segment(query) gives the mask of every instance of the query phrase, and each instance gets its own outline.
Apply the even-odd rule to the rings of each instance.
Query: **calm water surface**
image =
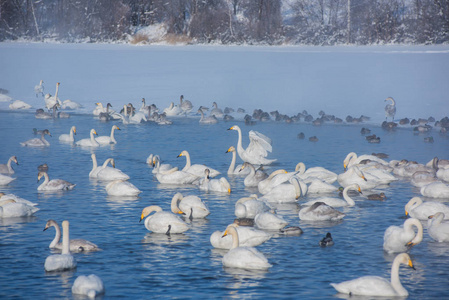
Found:
[[[17,155],[20,165],[14,166],[17,179],[0,191],[14,194],[39,204],[40,211],[30,218],[0,219],[0,298],[43,299],[73,298],[71,287],[76,277],[93,273],[101,277],[106,287],[105,299],[175,298],[297,298],[331,298],[339,295],[329,284],[367,275],[376,275],[389,278],[392,257],[384,254],[382,247],[384,230],[391,225],[401,225],[404,221],[404,206],[410,198],[420,193],[402,178],[384,190],[388,199],[383,202],[373,202],[357,198],[355,207],[341,210],[348,214],[341,223],[312,224],[298,220],[298,204],[280,205],[277,210],[294,226],[300,226],[305,233],[298,237],[275,237],[258,247],[273,266],[266,272],[223,269],[221,262],[224,251],[213,249],[208,240],[212,232],[223,229],[234,220],[234,201],[255,191],[244,188],[243,178],[228,178],[233,188],[230,195],[204,193],[194,186],[176,188],[159,185],[145,162],[150,153],[159,154],[165,162],[181,167],[186,161],[176,156],[183,150],[189,150],[193,163],[205,163],[225,175],[232,157],[224,152],[237,142],[237,132],[225,130],[235,124],[241,125],[244,135],[244,145],[248,144],[248,130],[258,130],[273,139],[273,153],[269,156],[279,160],[266,171],[283,168],[291,171],[300,160],[309,167],[322,166],[338,173],[342,172],[344,158],[350,150],[362,155],[380,151],[389,154],[391,159],[407,159],[425,163],[435,157],[448,158],[449,139],[435,130],[431,133],[436,141],[432,144],[423,142],[426,135],[414,135],[411,128],[400,128],[393,132],[387,132],[375,125],[312,126],[308,124],[260,123],[250,127],[238,122],[201,126],[195,118],[175,118],[172,126],[158,126],[153,124],[129,125],[118,124],[122,131],[115,131],[118,144],[94,149],[100,163],[112,156],[118,168],[131,176],[130,181],[142,191],[139,198],[127,199],[108,197],[103,184],[89,179],[88,174],[92,167],[91,150],[60,143],[59,134],[68,133],[72,124],[77,126],[76,140],[87,137],[90,129],[95,128],[99,135],[109,135],[112,123],[101,123],[90,115],[72,115],[71,119],[37,120],[32,113],[0,112],[1,163],[5,163],[11,155]],[[401,267],[401,281],[410,294],[409,299],[432,299],[448,296],[449,272],[449,244],[433,242],[425,230],[424,241],[410,251],[416,270]],[[207,219],[190,222],[191,229],[184,234],[168,236],[150,233],[139,220],[142,208],[155,204],[169,211],[171,197],[179,191],[186,195],[197,195],[210,206],[211,214]],[[70,238],[84,238],[97,244],[103,251],[74,254],[78,264],[77,270],[59,273],[45,273],[44,260],[53,252],[47,248],[54,236],[54,229],[43,232],[47,219],[70,220]],[[60,178],[77,184],[74,190],[61,193],[37,193],[37,165],[48,163],[50,178]],[[52,137],[47,137],[52,146],[42,149],[22,147],[19,143],[34,137],[32,127],[50,130]],[[360,133],[361,126],[369,128],[383,140],[380,144],[368,144]],[[319,248],[318,241],[329,231],[336,241],[333,247]],[[309,142],[307,138],[316,135],[320,140],[315,143]],[[306,139],[300,140],[295,136],[304,131]]]

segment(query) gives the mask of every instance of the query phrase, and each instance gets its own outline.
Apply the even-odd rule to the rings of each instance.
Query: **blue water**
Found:
[[[275,237],[258,247],[273,266],[266,272],[223,269],[220,258],[226,251],[213,249],[208,239],[213,231],[222,230],[234,220],[234,204],[236,200],[253,192],[243,186],[243,178],[228,178],[233,188],[230,195],[205,193],[193,186],[174,188],[160,185],[145,162],[150,153],[159,154],[164,162],[181,167],[186,161],[176,156],[183,150],[189,150],[193,163],[205,163],[225,175],[232,157],[224,152],[237,142],[237,132],[225,130],[235,124],[241,125],[244,135],[244,145],[248,144],[248,130],[258,130],[273,139],[273,153],[269,156],[279,160],[266,171],[283,168],[291,171],[300,160],[309,167],[322,166],[340,174],[343,169],[343,159],[351,150],[359,154],[388,153],[391,159],[407,159],[425,163],[435,157],[448,158],[449,136],[439,134],[437,129],[430,133],[436,141],[432,144],[423,142],[427,135],[415,135],[410,126],[387,133],[375,124],[347,125],[315,127],[309,124],[259,123],[250,127],[238,121],[207,126],[198,125],[198,118],[175,118],[172,126],[158,126],[153,124],[129,125],[118,124],[122,131],[116,131],[117,144],[93,150],[101,164],[107,157],[114,157],[117,167],[129,175],[130,181],[143,191],[137,199],[119,199],[107,196],[103,184],[90,180],[88,174],[91,169],[91,150],[60,143],[59,134],[67,133],[73,124],[77,127],[76,139],[87,138],[90,129],[95,128],[99,135],[109,135],[112,123],[102,123],[88,114],[72,114],[71,119],[37,120],[32,113],[0,111],[1,162],[5,163],[12,154],[18,157],[19,165],[14,167],[16,180],[6,187],[0,187],[1,192],[12,193],[39,204],[40,211],[30,218],[0,219],[0,298],[41,299],[74,298],[70,289],[76,277],[93,273],[102,278],[106,288],[104,299],[185,298],[242,298],[261,299],[278,298],[313,299],[332,298],[337,292],[328,284],[367,275],[376,275],[389,278],[392,257],[384,254],[382,247],[384,230],[391,225],[401,225],[404,221],[404,206],[411,197],[420,193],[405,180],[394,182],[385,190],[387,201],[373,202],[357,198],[355,207],[342,209],[347,215],[341,223],[312,224],[298,220],[299,204],[279,205],[278,210],[293,226],[300,226],[305,233],[298,237]],[[432,299],[448,296],[449,270],[449,244],[433,242],[425,230],[424,241],[409,251],[417,271],[401,266],[401,282],[410,294],[409,299]],[[209,206],[211,213],[206,220],[194,220],[185,234],[168,236],[149,233],[139,220],[142,208],[154,204],[169,210],[171,197],[178,191],[199,196]],[[79,264],[76,270],[59,273],[45,273],[44,260],[53,252],[47,247],[54,236],[54,229],[43,231],[47,219],[70,220],[70,238],[84,238],[97,244],[102,250],[97,252],[73,254]],[[74,190],[55,194],[37,193],[37,165],[48,163],[50,179],[60,178],[77,184]],[[48,128],[53,136],[46,138],[52,146],[41,149],[22,147],[19,143],[34,137],[31,131],[34,127],[40,129]],[[381,144],[369,144],[360,133],[361,126],[369,128],[382,139]],[[317,243],[327,232],[331,232],[335,242],[334,247],[320,248]],[[314,135],[320,139],[315,143],[309,142],[307,138]],[[300,140],[295,136],[304,131],[306,139]]]

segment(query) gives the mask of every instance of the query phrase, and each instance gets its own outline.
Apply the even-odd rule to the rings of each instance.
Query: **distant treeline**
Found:
[[[436,44],[449,42],[449,0],[443,0],[199,0],[0,0],[0,41],[24,38],[38,40],[49,38],[68,42],[87,41],[116,41],[125,40],[146,25],[165,24],[169,38],[180,37],[186,41],[194,43],[253,44],[305,44],[314,45],[408,43],[423,44]]]

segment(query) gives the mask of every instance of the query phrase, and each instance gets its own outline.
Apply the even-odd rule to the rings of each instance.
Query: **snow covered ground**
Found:
[[[390,96],[397,101],[397,119],[405,117],[414,118],[432,116],[439,119],[449,114],[449,45],[437,46],[373,46],[303,47],[295,46],[273,47],[245,46],[185,46],[93,44],[4,43],[0,43],[0,87],[9,91],[9,96],[29,103],[36,109],[44,106],[43,98],[35,96],[34,87],[43,78],[46,93],[54,94],[56,82],[60,82],[59,96],[61,100],[70,99],[84,105],[84,112],[91,112],[96,102],[111,103],[116,110],[130,102],[140,107],[142,97],[146,98],[147,104],[154,103],[162,109],[172,102],[178,103],[181,93],[197,107],[201,105],[211,107],[213,100],[221,107],[244,108],[251,113],[256,107],[268,111],[277,110],[290,116],[305,109],[316,117],[320,110],[341,117],[366,115],[377,121],[384,120],[384,99]],[[8,102],[2,102],[0,109],[8,109]]]

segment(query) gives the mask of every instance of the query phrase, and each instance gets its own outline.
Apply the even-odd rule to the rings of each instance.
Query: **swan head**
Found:
[[[410,257],[409,254],[405,253],[400,253],[402,254],[398,254],[395,258],[394,261],[398,261],[401,264],[407,265],[413,269],[416,270]]]
[[[47,173],[42,171],[38,173],[38,177],[37,182],[39,182],[41,178],[47,174]]]
[[[42,131],[42,136],[46,134],[47,136],[48,134],[51,138],[51,135],[48,129],[46,129]]]
[[[236,150],[234,146],[232,146],[224,153],[235,152]]]
[[[153,212],[158,212],[162,211],[162,208],[158,206],[154,205],[146,207],[142,210],[140,221],[139,222],[143,220],[146,217]]]
[[[387,101],[392,101],[392,104],[395,105],[395,100],[391,97],[387,97],[384,101],[384,102]]]
[[[210,169],[207,168],[204,170],[205,176],[208,180],[209,178],[210,180]]]
[[[189,155],[188,151],[184,150],[176,157],[187,156]]]
[[[45,231],[51,227],[53,227],[51,226],[57,227],[57,222],[55,220],[51,219],[49,219],[46,224],[44,229],[42,230]]]
[[[410,208],[415,205],[419,205],[424,202],[422,200],[420,197],[413,197],[405,206],[405,215],[408,215]]]
[[[228,130],[239,130],[240,128],[236,125],[233,126],[227,129]]]
[[[12,156],[11,159],[11,161],[15,162],[18,166],[19,164],[16,156]]]
[[[306,168],[305,164],[303,162],[299,162],[295,167],[295,172],[298,172],[299,170],[300,174],[303,174],[305,172]]]
[[[121,130],[117,125],[113,125],[113,129],[117,130]]]
[[[182,194],[178,192],[173,197],[171,203],[171,208],[172,212],[176,214],[180,214],[185,215],[185,213],[181,210],[180,209],[178,205],[178,202],[183,199],[183,195]]]

